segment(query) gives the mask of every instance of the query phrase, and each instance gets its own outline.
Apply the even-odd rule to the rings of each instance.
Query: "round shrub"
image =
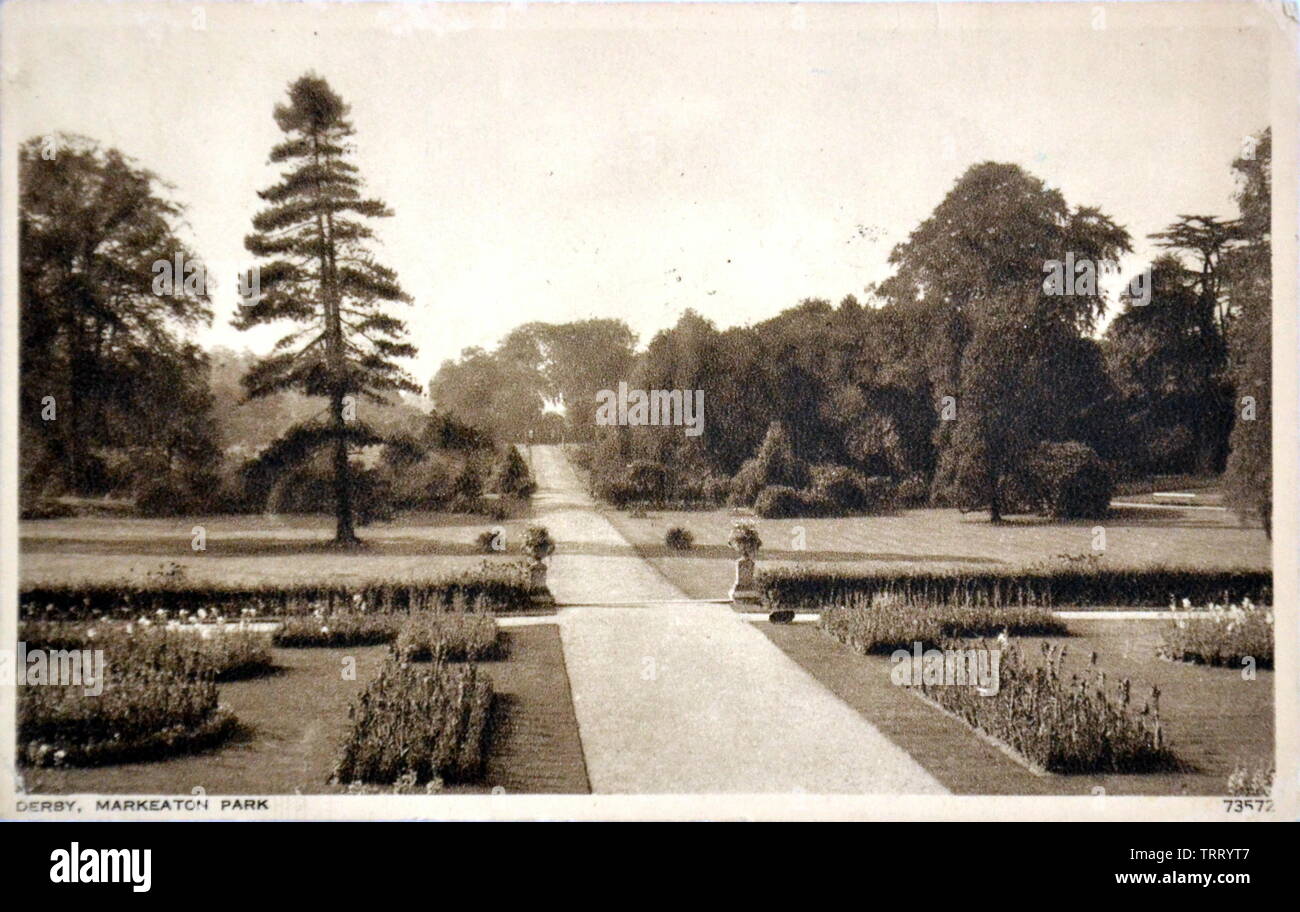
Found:
[[[499,533],[492,530],[487,530],[477,535],[476,542],[479,551],[485,553],[495,553],[505,550],[505,538],[504,533]]]
[[[929,483],[922,473],[914,473],[899,483],[896,492],[896,503],[903,507],[925,507],[929,500]]]
[[[811,471],[812,491],[829,504],[832,510],[843,513],[863,511],[867,507],[866,496],[866,478],[862,473],[842,465],[822,464],[813,467]]]
[[[731,480],[725,476],[709,475],[700,483],[701,499],[715,505],[726,503],[731,493]]]
[[[753,507],[756,514],[764,518],[788,518],[800,515],[803,508],[803,499],[799,491],[791,487],[779,485],[773,485],[763,488],[755,499]]]
[[[694,539],[692,533],[686,529],[681,527],[673,527],[668,530],[665,536],[665,544],[670,548],[676,550],[689,550],[693,547]]]
[[[1113,478],[1107,465],[1090,446],[1077,442],[1041,443],[1030,461],[1030,472],[1036,497],[1042,511],[1056,518],[1098,518],[1106,515],[1114,488]]]
[[[650,460],[637,460],[630,465],[627,472],[628,484],[634,494],[635,499],[657,503],[663,501],[669,486],[670,475],[666,466]]]
[[[868,512],[885,512],[893,508],[897,495],[897,487],[894,481],[890,478],[882,476],[873,476],[865,479],[863,486],[863,509]]]
[[[196,499],[181,479],[169,474],[140,484],[136,498],[136,512],[142,516],[159,517],[177,516],[197,511]]]

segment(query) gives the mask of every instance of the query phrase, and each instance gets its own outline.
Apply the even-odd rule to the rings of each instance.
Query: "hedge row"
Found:
[[[759,586],[765,606],[771,609],[813,610],[845,603],[855,597],[869,597],[878,592],[934,603],[1010,605],[1015,603],[1051,607],[1163,607],[1185,598],[1200,604],[1248,599],[1265,605],[1272,601],[1272,572],[1264,570],[1212,570],[1158,566],[1124,569],[1107,568],[997,569],[984,570],[856,572],[800,566],[792,568],[774,567],[759,572]]]
[[[84,618],[100,616],[140,617],[162,611],[172,616],[182,612],[216,614],[238,619],[244,611],[261,617],[351,610],[385,613],[418,610],[448,610],[461,604],[496,611],[522,610],[530,606],[528,582],[522,565],[493,565],[490,573],[472,572],[448,577],[406,582],[353,585],[300,584],[241,586],[204,585],[190,582],[173,584],[118,582],[45,585],[25,588],[20,592],[20,616],[24,619]]]

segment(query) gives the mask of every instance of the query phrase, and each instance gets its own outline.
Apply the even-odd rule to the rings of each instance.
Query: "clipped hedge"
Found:
[[[499,612],[531,608],[526,571],[522,564],[487,564],[478,570],[418,581],[354,585],[338,584],[272,584],[249,586],[224,586],[182,581],[135,580],[45,585],[24,588],[20,594],[20,619],[92,618],[100,616],[132,618],[164,612],[169,616],[205,609],[206,613],[238,618],[245,612],[259,617],[353,610],[384,613],[418,610],[450,610],[464,603]]]
[[[842,604],[857,596],[869,597],[879,592],[934,603],[1030,604],[1051,607],[1167,607],[1172,600],[1190,599],[1195,604],[1249,599],[1262,604],[1272,603],[1272,571],[1263,570],[1211,570],[1157,566],[1130,568],[1027,568],[1023,569],[880,571],[871,573],[803,566],[761,569],[757,581],[765,606],[771,609],[817,610],[830,605]]]

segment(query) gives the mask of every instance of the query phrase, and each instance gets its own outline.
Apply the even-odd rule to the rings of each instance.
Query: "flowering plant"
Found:
[[[745,522],[738,522],[733,525],[728,541],[730,547],[748,557],[756,553],[762,546],[762,542],[756,529],[753,524]]]

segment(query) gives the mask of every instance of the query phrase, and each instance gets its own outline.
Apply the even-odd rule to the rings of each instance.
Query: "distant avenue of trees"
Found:
[[[624,321],[604,318],[520,325],[492,349],[473,348],[442,364],[427,386],[432,412],[400,365],[415,352],[396,309],[409,301],[395,274],[371,255],[372,220],[391,214],[382,202],[366,198],[351,153],[348,107],[322,78],[309,74],[293,82],[273,116],[285,135],[269,156],[285,170],[260,196],[246,248],[258,262],[259,281],[243,291],[236,327],[281,323],[290,330],[266,356],[202,351],[189,338],[213,317],[205,284],[177,281],[159,293],[157,263],[202,263],[181,239],[181,209],[150,170],[81,136],[33,138],[19,152],[22,504],[33,516],[60,495],[118,494],[145,512],[330,508],[338,543],[353,542],[357,523],[400,509],[482,509],[482,494],[521,497],[532,489],[509,442],[583,441],[594,487],[612,500],[730,501],[777,516],[882,509],[891,504],[951,504],[1000,516],[1029,508],[1067,517],[1103,512],[1116,479],[1222,472],[1231,505],[1268,525],[1271,508],[1271,136],[1265,129],[1231,166],[1238,180],[1237,215],[1179,214],[1154,238],[1162,247],[1143,295],[1122,294],[1110,323],[1101,288],[1061,289],[1043,280],[1053,261],[1110,263],[1131,250],[1131,237],[1098,208],[1073,203],[1016,164],[985,162],[969,167],[931,214],[891,253],[892,276],[836,303],[810,298],[756,325],[721,329],[691,309],[642,348]],[[597,393],[622,383],[639,390],[704,390],[704,433],[697,438],[676,428],[596,426]]]

